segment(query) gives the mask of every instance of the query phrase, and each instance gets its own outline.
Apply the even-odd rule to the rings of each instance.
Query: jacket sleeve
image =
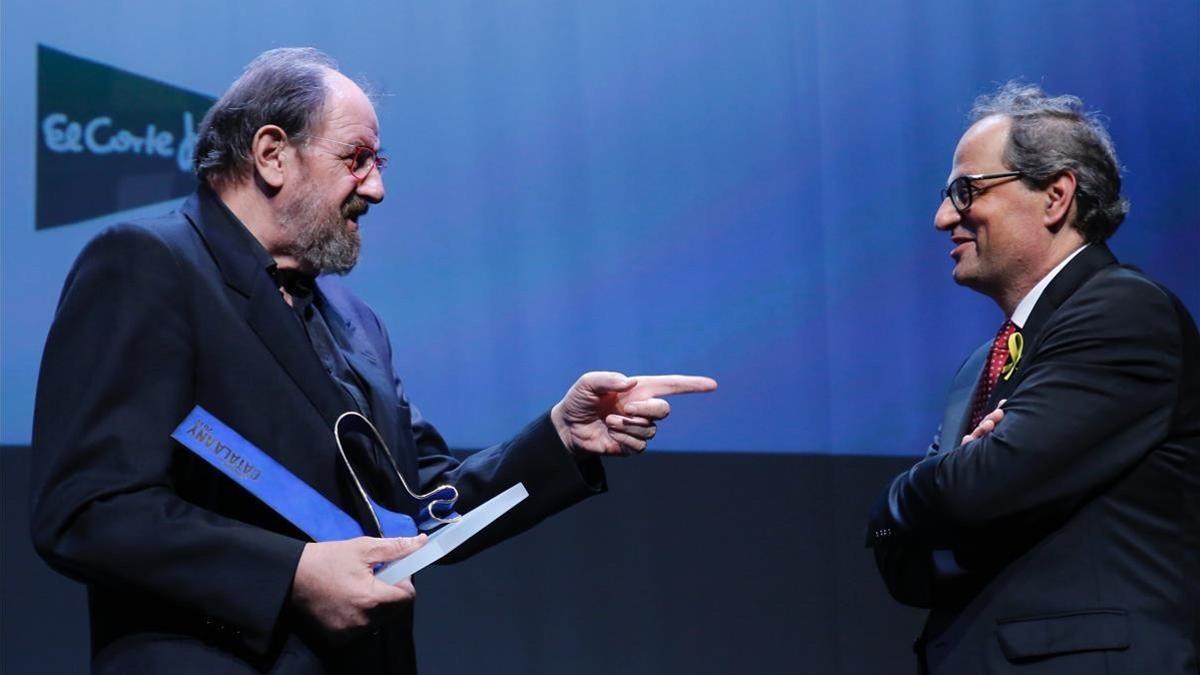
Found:
[[[217,515],[180,498],[176,490],[182,451],[168,436],[194,403],[194,309],[190,308],[181,265],[167,244],[155,232],[128,224],[104,232],[87,246],[68,275],[45,348],[38,386],[33,435],[32,536],[36,550],[54,569],[89,584],[151,596],[230,627],[229,634],[256,651],[265,651],[288,594],[303,542]]]
[[[454,553],[451,559],[457,560],[528,529],[550,516],[590,496],[604,492],[607,488],[604,471],[598,458],[575,459],[563,445],[547,413],[541,415],[508,441],[470,454],[460,461],[451,455],[437,431],[414,409],[413,424],[421,454],[419,460],[421,479],[424,486],[447,482],[456,486],[460,493],[459,512],[465,512],[518,482],[523,483],[530,494],[527,498]]]
[[[928,608],[934,605],[935,589],[938,579],[933,560],[933,552],[930,547],[894,527],[888,503],[889,491],[884,491],[872,507],[868,522],[866,545],[872,548],[878,570],[890,595],[898,602],[911,606]],[[939,451],[942,430],[940,426],[926,453],[926,457],[936,456]]]
[[[1177,401],[1182,354],[1182,329],[1170,297],[1152,283],[1123,270],[1092,281],[1059,309],[1005,408],[1005,417],[992,433],[950,452],[927,458],[893,480],[877,526],[893,528],[932,548],[949,548],[978,537],[987,526],[1014,517],[1035,525],[1065,517],[1083,500],[1118,477],[1166,438]]]
[[[452,452],[439,432],[408,400],[398,377],[393,384],[399,405],[408,409],[417,456],[419,483],[423,491],[448,482],[459,490],[458,512],[465,513],[520,481],[530,493],[526,499],[444,559],[449,562],[459,560],[532,527],[546,518],[586,498],[607,491],[606,476],[600,460],[594,457],[576,459],[563,445],[547,413],[542,414],[509,440],[463,457]],[[386,363],[392,364],[392,351],[385,326],[372,313],[373,323],[381,338]]]

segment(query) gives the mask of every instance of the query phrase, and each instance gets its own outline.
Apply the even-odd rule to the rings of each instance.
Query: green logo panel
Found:
[[[133,208],[184,196],[194,189],[196,182],[191,166],[197,125],[216,99],[40,45],[38,49],[38,79],[36,229],[66,225]]]

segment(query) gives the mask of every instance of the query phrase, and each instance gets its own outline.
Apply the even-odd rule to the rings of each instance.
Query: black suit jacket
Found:
[[[335,418],[354,403],[322,367],[301,326],[264,267],[262,249],[210,190],[203,188],[177,212],[153,221],[114,226],[89,243],[69,273],[46,347],[38,386],[33,441],[34,476],[32,530],[35,547],[53,567],[88,584],[94,669],[101,672],[410,672],[415,669],[410,615],[345,645],[331,645],[287,603],[293,576],[306,537],[286,521],[172,440],[169,434],[195,404],[200,404],[374,532],[339,460],[331,431]],[[461,491],[460,510],[470,508],[517,481],[525,482],[531,496],[472,543],[464,554],[531,526],[549,514],[604,488],[603,473],[595,460],[579,465],[569,456],[545,414],[509,442],[480,452],[461,462],[453,458],[436,430],[410,405],[392,368],[392,351],[382,324],[365,305],[338,284],[322,280],[316,297],[337,340],[365,386],[371,414],[411,485],[456,484]],[[389,506],[405,508],[398,481],[380,473],[392,494],[375,495]]]
[[[916,651],[931,673],[1196,673],[1200,663],[1200,344],[1195,323],[1175,296],[1134,269],[1119,265],[1105,246],[1091,245],[1070,262],[1047,287],[1023,328],[1024,352],[1010,380],[999,381],[987,409],[1006,397],[1005,417],[990,435],[956,448],[966,431],[968,404],[989,346],[980,347],[957,374],[941,430],[926,458],[893,480],[873,509],[868,536],[887,587],[899,601],[932,609]],[[938,572],[930,560],[933,550],[951,550],[961,573]]]

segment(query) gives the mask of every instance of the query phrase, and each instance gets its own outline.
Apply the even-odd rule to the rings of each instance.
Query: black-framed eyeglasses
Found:
[[[976,195],[984,191],[991,186],[979,187],[975,185],[975,181],[1000,178],[1017,177],[1022,176],[1024,172],[1016,171],[966,175],[956,178],[945,188],[940,191],[941,200],[949,199],[954,207],[960,214],[966,212],[971,206]]]
[[[357,180],[360,185],[364,182],[374,168],[381,170],[385,168],[388,160],[371,148],[324,137],[308,134],[297,134],[295,138],[306,138],[324,141],[344,146],[353,149],[353,153],[343,158],[350,173]]]

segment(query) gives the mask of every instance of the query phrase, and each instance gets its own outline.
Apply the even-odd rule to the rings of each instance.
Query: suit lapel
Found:
[[[416,453],[411,434],[397,433],[403,426],[398,419],[399,403],[396,397],[390,366],[372,345],[363,328],[350,319],[351,312],[342,310],[323,290],[319,280],[317,301],[336,342],[350,365],[366,387],[364,393],[370,406],[369,417],[378,430],[393,458],[409,483],[415,487],[417,478]],[[390,468],[385,458],[379,458],[378,467],[390,474]]]
[[[987,409],[992,410],[1000,400],[1008,398],[1016,388],[1023,375],[1023,366],[1034,357],[1045,327],[1057,309],[1077,290],[1098,271],[1118,262],[1105,244],[1092,244],[1082,251],[1055,276],[1039,298],[1022,329],[1023,348],[1020,360],[1008,379],[1000,377],[990,397]]]
[[[326,373],[315,354],[301,325],[285,302],[253,247],[252,235],[229,213],[208,188],[203,187],[184,204],[182,211],[201,235],[218,266],[227,285],[247,299],[242,313],[248,324],[331,428],[338,415],[350,407],[348,397]]]
[[[990,395],[987,410],[993,410],[1000,400],[1008,398],[1018,385],[1024,373],[1023,367],[1035,354],[1045,326],[1054,313],[1070,296],[1099,270],[1117,262],[1109,249],[1103,244],[1092,244],[1077,255],[1051,282],[1040,297],[1021,331],[1023,342],[1021,358],[1009,379],[1000,378]],[[957,447],[959,439],[966,434],[970,404],[992,344],[991,339],[982,345],[971,355],[958,372],[952,385],[942,425],[939,446],[942,450]]]
[[[991,348],[992,341],[988,340],[975,350],[959,370],[953,381],[947,398],[948,402],[940,429],[939,448],[942,452],[959,446],[958,442],[967,432],[965,428],[969,421],[968,416],[973,395]]]

